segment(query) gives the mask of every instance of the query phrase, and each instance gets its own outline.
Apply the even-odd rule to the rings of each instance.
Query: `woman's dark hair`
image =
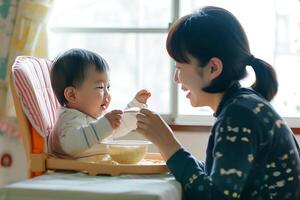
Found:
[[[255,71],[256,77],[256,81],[251,87],[258,92],[268,100],[270,101],[277,93],[278,84],[275,71],[271,65],[264,61],[256,58],[251,54],[247,37],[243,28],[239,22],[233,14],[223,8],[208,6],[209,7],[204,7],[197,12],[183,17],[178,20],[170,27],[166,45],[167,51],[172,58],[178,62],[185,63],[190,63],[190,55],[198,60],[198,67],[202,68],[207,65],[211,58],[216,57],[222,61],[223,65],[222,73],[208,86],[202,89],[207,92],[212,93],[224,92],[233,84],[244,78],[247,74],[246,69],[246,65],[251,65]]]
[[[99,55],[93,52],[87,50],[81,49],[70,49],[57,57],[54,61],[52,67],[50,74],[52,88],[59,102],[62,106],[66,105],[67,101],[64,95],[65,88],[71,86],[78,87],[82,84],[85,79],[86,72],[90,68],[95,68],[96,71],[101,72],[108,71],[109,67],[106,61]]]

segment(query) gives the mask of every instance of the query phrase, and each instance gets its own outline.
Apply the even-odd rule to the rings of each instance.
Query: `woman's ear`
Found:
[[[218,58],[216,57],[212,57],[214,58],[211,58],[208,64],[210,75],[210,79],[212,80],[216,78],[222,73],[223,67],[223,62]]]
[[[67,87],[64,89],[64,95],[68,103],[72,103],[72,104],[76,102],[77,101],[76,94],[76,88],[71,86]]]

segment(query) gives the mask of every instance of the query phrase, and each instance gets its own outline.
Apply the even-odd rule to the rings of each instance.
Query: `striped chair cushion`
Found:
[[[20,99],[24,112],[34,129],[44,138],[48,136],[52,129],[56,120],[55,110],[60,106],[59,103],[54,94],[51,86],[50,75],[51,61],[47,59],[42,59],[30,56],[20,56],[16,58],[16,59],[12,67],[13,73],[13,80],[15,85],[16,91]]]

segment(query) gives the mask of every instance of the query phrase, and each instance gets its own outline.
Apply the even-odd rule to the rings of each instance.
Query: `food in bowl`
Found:
[[[145,156],[148,150],[148,145],[152,143],[148,141],[138,140],[110,140],[112,141],[107,141],[103,142],[107,147],[108,153],[113,161],[114,161],[120,164],[136,164],[142,160]]]

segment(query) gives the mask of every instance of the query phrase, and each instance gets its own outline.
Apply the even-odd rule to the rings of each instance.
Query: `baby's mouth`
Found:
[[[102,110],[106,110],[107,108],[107,104],[101,104],[101,106],[100,106]]]

